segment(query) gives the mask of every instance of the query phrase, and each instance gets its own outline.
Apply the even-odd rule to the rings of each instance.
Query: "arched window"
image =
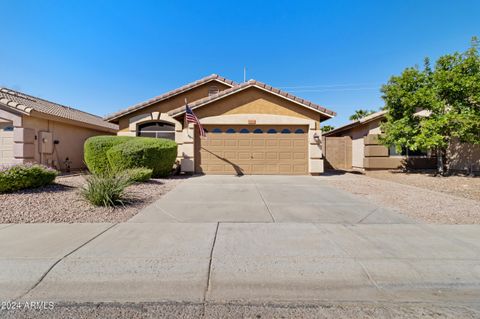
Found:
[[[252,132],[255,134],[259,134],[264,133],[262,132],[264,131],[259,128],[256,129]]]
[[[210,132],[213,133],[222,133],[222,130],[219,128],[215,128]]]
[[[168,139],[175,140],[175,125],[170,123],[162,122],[149,122],[138,125],[137,136],[157,138],[163,138]]]
[[[236,133],[235,129],[231,128],[229,128],[224,132],[229,134]]]
[[[238,132],[244,134],[248,134],[249,132],[249,130],[245,128],[243,128]]]
[[[268,130],[267,133],[270,134],[276,134],[277,132],[277,130],[272,128]]]
[[[300,129],[296,129],[295,132],[295,134],[301,134],[305,133],[304,130],[299,128]]]
[[[292,132],[288,129],[284,129],[280,132],[283,134],[289,134]]]

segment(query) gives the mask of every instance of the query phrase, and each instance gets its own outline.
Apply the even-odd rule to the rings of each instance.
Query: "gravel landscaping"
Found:
[[[365,174],[370,177],[391,181],[399,183],[423,188],[456,196],[480,201],[480,177],[452,176],[442,177],[444,176],[436,176],[432,173],[424,172],[408,172],[406,173],[398,171],[369,171]]]
[[[445,189],[441,185],[435,185],[425,177],[417,176],[415,181],[415,176],[405,177],[398,176],[387,181],[385,175],[380,179],[381,174],[390,174],[387,172],[377,173],[376,179],[369,176],[348,173],[323,177],[330,185],[362,197],[362,198],[388,208],[396,210],[420,222],[440,224],[480,224],[480,200],[470,199],[452,195],[460,193],[455,188],[461,189],[475,198],[478,193],[477,179],[466,177],[445,178]],[[437,181],[442,182],[443,177],[439,177]],[[460,185],[470,185],[464,188],[460,188]],[[438,191],[441,188],[443,192]]]
[[[181,182],[182,178],[160,179],[152,179],[148,182],[135,184],[127,188],[126,195],[127,202],[124,207],[120,206],[115,208],[96,207],[85,201],[79,194],[79,189],[85,182],[85,176],[81,175],[74,176],[63,176],[57,177],[54,184],[40,188],[20,191],[8,194],[0,194],[0,223],[79,223],[102,222],[123,222],[135,215],[144,207],[172,189]]]

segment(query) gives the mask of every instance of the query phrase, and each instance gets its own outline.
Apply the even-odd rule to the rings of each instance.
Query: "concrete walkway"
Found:
[[[208,175],[204,176],[193,177],[185,181],[165,196],[146,208],[132,219],[131,222],[140,223],[146,222],[175,223],[180,222],[193,223],[216,222],[254,222],[301,223],[306,222],[352,224],[363,224],[414,223],[411,219],[401,214],[363,200],[361,196],[355,196],[346,192],[328,186],[322,177],[302,176],[222,176]]]
[[[0,300],[41,300],[65,302],[156,302],[163,301],[224,303],[236,301],[256,303],[263,302],[281,302],[308,303],[342,301],[402,302],[407,301],[462,303],[477,303],[480,299],[480,226],[403,224],[357,225],[298,223],[125,223],[116,225],[100,224],[66,224],[0,225]]]

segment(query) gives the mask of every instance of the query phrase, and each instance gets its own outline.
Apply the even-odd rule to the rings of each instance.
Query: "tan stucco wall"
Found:
[[[388,148],[380,144],[379,139],[379,134],[369,134],[364,138],[365,150],[364,148],[365,156],[363,161],[365,169],[373,170],[378,169],[393,169],[403,167],[419,169],[435,168],[436,158],[423,156],[390,156]]]
[[[319,128],[320,114],[297,104],[254,87],[251,87],[232,95],[206,105],[195,110],[196,115],[200,118],[223,115],[244,114],[268,114],[294,117],[313,120],[317,123],[315,128]]]
[[[389,152],[388,148],[382,145],[368,145],[368,146],[364,148],[364,156],[367,157],[385,157],[389,156]]]
[[[187,98],[188,102],[191,103],[195,101],[208,96],[208,91],[211,86],[215,86],[221,91],[231,87],[220,82],[215,81],[211,81],[180,94],[165,100],[159,102],[147,107],[121,117],[118,121],[120,131],[128,131],[129,121],[130,118],[146,113],[150,113],[155,112],[165,113],[172,110],[182,106],[185,104],[185,98]]]
[[[480,170],[480,145],[461,143],[455,140],[451,144],[447,151],[449,169],[456,171],[461,171],[468,172],[472,171],[479,172]]]
[[[0,165],[13,163],[13,131],[4,131],[5,128],[14,126],[11,122],[7,122],[3,120],[0,120]]]
[[[71,168],[74,169],[84,168],[83,155],[83,148],[85,140],[91,136],[102,135],[109,135],[109,133],[67,124],[61,122],[28,116],[23,116],[23,128],[32,129],[37,138],[34,142],[34,160],[36,162],[55,167],[64,170],[64,162],[67,156],[71,162]],[[60,144],[54,145],[54,149],[53,154],[40,154],[39,149],[38,136],[40,131],[47,131],[53,134],[53,140],[58,140]]]

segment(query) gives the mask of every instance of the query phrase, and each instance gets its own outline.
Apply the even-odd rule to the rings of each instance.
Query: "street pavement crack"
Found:
[[[175,221],[179,223],[183,222],[184,221],[176,217],[172,214],[167,211],[161,207],[158,207],[157,205],[158,210],[164,214],[170,217],[175,220]]]
[[[377,283],[371,275],[367,268],[358,258],[354,256],[346,249],[340,245],[338,244],[333,240],[329,238],[327,240],[337,247],[342,251],[350,258],[358,264],[359,264],[362,269],[368,280],[377,290],[387,294],[388,296],[392,296],[393,294],[387,291],[377,284]],[[325,229],[320,229],[317,224],[313,224],[317,230],[322,230],[328,233],[332,234],[331,230]],[[342,225],[345,229],[349,230],[344,226],[346,225]]]
[[[259,194],[259,195],[263,202],[266,207],[271,219],[272,219],[272,222],[276,222],[274,217],[271,211],[269,206],[265,200],[263,196],[263,195],[255,182],[254,181],[254,185],[256,189]]]
[[[11,227],[15,225],[16,224],[10,224],[3,227],[0,227],[0,230],[3,230]]]
[[[53,269],[58,264],[63,260],[71,255],[86,245],[105,233],[111,229],[119,224],[120,223],[115,223],[109,227],[99,233],[82,244],[65,255],[59,259],[51,266],[48,269],[31,288],[26,292],[14,300],[19,300],[23,298],[36,288]]]
[[[220,222],[217,222],[212,245],[210,252],[208,269],[206,287],[204,292],[203,301],[203,316],[205,316],[205,312],[206,302],[207,295],[210,289],[211,283],[211,277],[212,267],[213,255],[219,228]]]
[[[360,224],[361,223],[365,220],[370,216],[376,212],[379,208],[380,207],[377,207],[374,209],[369,213],[358,221],[356,224]]]

